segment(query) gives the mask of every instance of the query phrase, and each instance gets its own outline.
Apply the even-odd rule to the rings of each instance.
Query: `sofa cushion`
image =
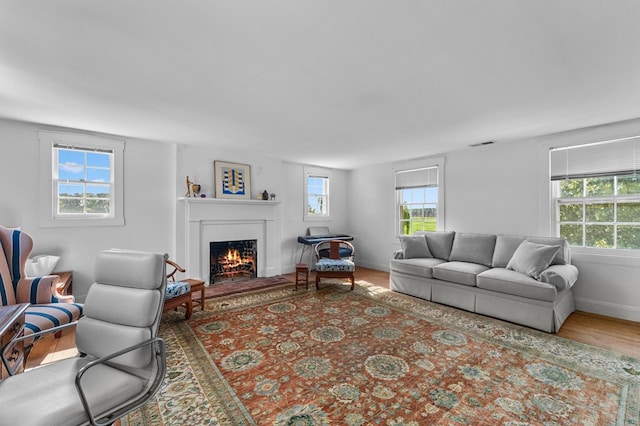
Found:
[[[332,259],[322,258],[317,261],[315,265],[316,272],[351,272],[355,271],[355,263],[352,261],[344,259]]]
[[[454,261],[450,262],[442,263],[433,267],[433,278],[469,286],[476,286],[476,277],[478,274],[488,270],[488,267],[478,264],[465,262]]]
[[[547,245],[554,246],[559,246],[559,249],[556,254],[551,263],[552,264],[571,264],[571,257],[570,248],[568,243],[565,238],[555,237],[527,237],[526,240],[534,243]]]
[[[526,236],[504,235],[497,235],[496,240],[495,249],[493,255],[491,267],[507,268],[506,267],[513,254],[521,243],[526,240]]]
[[[456,233],[453,240],[451,252],[449,258],[450,261],[457,261],[475,263],[487,266],[491,266],[496,240],[496,235],[464,233]]]
[[[419,235],[415,235],[399,236],[402,248],[404,259],[419,258],[432,258],[433,256],[430,251],[427,242],[425,235],[421,234]]]
[[[557,290],[555,286],[551,284],[538,281],[529,276],[519,272],[502,268],[494,268],[481,273],[477,277],[477,287],[488,290],[533,299],[552,302],[556,300],[557,294]]]
[[[553,246],[542,244],[538,244],[528,241],[523,241],[514,253],[511,259],[507,265],[507,269],[513,270],[530,276],[537,280],[540,280],[540,275],[551,263],[560,246]]]
[[[392,271],[413,275],[426,278],[433,278],[432,269],[436,265],[446,262],[440,259],[430,258],[415,258],[413,259],[397,259],[391,260],[390,265]]]
[[[428,246],[433,257],[448,260],[451,250],[455,232],[451,231],[452,232],[425,232],[426,237]]]

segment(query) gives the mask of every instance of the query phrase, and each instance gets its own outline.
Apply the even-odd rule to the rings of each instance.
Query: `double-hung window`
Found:
[[[124,223],[122,202],[123,198],[123,158],[124,143],[113,139],[81,134],[41,131],[39,135],[41,143],[43,193],[42,198],[42,212],[41,221],[44,226],[71,226],[120,225]]]
[[[418,231],[435,231],[439,229],[438,219],[441,215],[439,209],[440,204],[439,181],[439,166],[432,166],[415,169],[395,171],[395,181],[397,216],[397,235],[411,235]]]
[[[328,170],[316,168],[305,168],[305,180],[304,185],[305,193],[304,198],[305,202],[304,209],[304,216],[305,220],[317,220],[328,219],[330,216],[330,191],[330,174]]]
[[[640,250],[640,179],[638,168],[640,161],[640,138],[629,138],[614,141],[555,149],[550,151],[550,165],[556,235],[566,238],[570,245],[577,247],[585,247],[603,249]]]

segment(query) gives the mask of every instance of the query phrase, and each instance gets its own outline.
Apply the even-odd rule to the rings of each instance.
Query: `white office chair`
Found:
[[[165,344],[157,335],[162,311],[166,284],[165,261],[167,256],[163,254],[115,250],[106,250],[97,255],[95,267],[95,282],[89,290],[84,307],[84,315],[76,324],[76,344],[80,355],[36,368],[0,381],[0,425],[108,425],[148,401],[160,387],[166,372]]]

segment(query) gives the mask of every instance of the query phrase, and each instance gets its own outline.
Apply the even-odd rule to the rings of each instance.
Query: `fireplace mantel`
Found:
[[[258,243],[258,256],[257,273],[258,277],[267,277],[281,274],[280,236],[281,236],[280,202],[267,200],[244,200],[182,197],[177,199],[176,220],[176,260],[187,269],[189,277],[201,279],[207,283],[209,282],[209,243],[213,241],[256,239]]]

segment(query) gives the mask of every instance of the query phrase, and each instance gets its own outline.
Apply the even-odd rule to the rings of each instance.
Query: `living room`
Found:
[[[267,76],[289,67],[283,77],[268,80],[268,96],[286,98],[273,106],[257,94],[253,104],[236,105],[230,91],[259,92],[261,73],[252,74],[221,96],[229,109],[229,117],[222,106],[173,122],[174,107],[185,97],[176,87],[191,87],[188,72],[173,88],[170,75],[163,78],[170,101],[160,106],[161,96],[149,95],[159,105],[157,117],[148,105],[138,106],[131,95],[112,105],[108,88],[97,87],[107,81],[134,90],[137,96],[152,88],[146,86],[144,65],[133,78],[120,63],[113,77],[82,80],[83,72],[70,72],[83,59],[61,46],[74,37],[37,42],[41,34],[56,30],[50,18],[62,12],[44,3],[38,14],[25,6],[16,7],[14,18],[2,18],[11,43],[22,43],[29,52],[5,68],[9,88],[0,92],[0,146],[2,151],[0,226],[20,227],[34,238],[34,253],[61,256],[56,270],[73,271],[73,295],[82,303],[94,281],[94,260],[101,250],[115,248],[163,252],[180,261],[185,261],[179,211],[185,200],[185,178],[200,185],[205,203],[216,197],[214,162],[223,161],[250,165],[251,199],[255,201],[264,191],[274,194],[279,217],[278,261],[268,274],[292,273],[303,249],[296,240],[311,226],[328,226],[332,232],[352,235],[357,249],[356,266],[387,272],[392,254],[399,248],[394,172],[439,165],[439,230],[474,233],[551,236],[556,230],[549,172],[549,149],[639,137],[640,111],[637,77],[640,73],[636,59],[622,67],[608,66],[638,48],[619,42],[637,39],[637,29],[626,21],[639,9],[625,1],[605,12],[591,2],[572,28],[577,34],[596,33],[583,44],[570,37],[572,47],[595,51],[580,57],[582,65],[597,63],[598,54],[607,65],[576,74],[570,66],[559,66],[561,78],[532,79],[550,65],[523,74],[495,93],[506,73],[501,56],[505,36],[499,29],[490,34],[497,47],[473,58],[484,77],[495,74],[491,82],[478,78],[467,84],[458,59],[452,59],[459,79],[446,87],[460,87],[449,99],[436,87],[422,87],[402,60],[401,73],[379,63],[380,75],[361,77],[363,70],[374,69],[373,56],[347,60],[352,68],[343,72],[352,79],[335,78],[336,93],[348,86],[361,87],[340,105],[315,92],[303,103],[285,81],[295,70],[303,76],[313,67],[292,68],[296,55],[281,68],[269,62]],[[123,226],[50,226],[47,203],[51,165],[43,154],[42,131],[94,136],[124,142],[122,193]],[[580,273],[573,290],[577,310],[640,323],[640,256],[637,251],[620,252],[580,247],[573,250],[572,261]],[[305,176],[311,170],[330,177],[330,217],[323,220],[306,219]],[[307,19],[313,10],[268,11],[269,7],[252,5],[280,24]],[[363,28],[369,30],[411,11],[389,8],[376,1],[376,19],[366,19]],[[108,25],[90,8],[65,11],[78,20],[92,18],[105,35],[95,42],[110,48]],[[357,26],[358,7],[352,6],[336,26],[342,28],[341,36],[350,37],[346,22]],[[542,57],[563,61],[559,47],[549,58],[536,52],[508,71],[523,70]],[[326,104],[326,115],[318,119],[319,110],[309,109],[311,117],[293,117],[294,111],[315,103]],[[255,16],[245,30],[254,36],[249,40],[256,43],[265,27]],[[249,43],[236,53],[245,73],[252,63]],[[317,51],[329,65],[340,42],[337,35],[329,47]],[[35,13],[24,41],[16,27],[29,12]],[[34,56],[51,49],[60,49],[55,58],[29,65]],[[517,12],[503,2],[499,4],[524,22],[527,12],[547,13],[545,7]],[[276,51],[267,49],[266,42],[257,49],[254,67]],[[206,78],[202,78],[189,96],[209,96]],[[557,15],[541,22],[557,24],[573,7],[558,6]],[[425,78],[441,78],[447,71],[432,75],[433,63],[419,65]],[[116,58],[136,57],[144,64],[145,55],[137,51],[143,44]],[[258,110],[285,111],[271,124],[271,116],[256,116]],[[151,55],[147,68],[162,68],[161,55]],[[557,40],[546,38],[528,47],[552,47]],[[58,62],[48,84],[41,70]],[[51,83],[60,91],[39,102]],[[319,25],[331,23],[329,10],[323,9]],[[438,109],[447,107],[464,113],[441,116]],[[535,34],[535,23],[517,40],[522,41]],[[132,30],[138,25],[130,22],[111,29]],[[233,54],[224,61],[225,72],[233,67]],[[237,20],[242,8],[225,10]],[[140,28],[161,32],[146,20]],[[396,43],[384,44],[386,54],[395,51]],[[123,41],[146,37],[133,31]],[[314,27],[319,41],[329,34]],[[154,14],[158,24],[171,13]],[[573,94],[588,92],[583,98],[567,101]],[[304,125],[309,125],[309,139],[301,137]],[[428,103],[439,104],[416,114],[418,109]],[[0,41],[0,51],[17,52]],[[422,103],[409,104],[418,92]],[[520,93],[517,84],[534,87]],[[66,103],[63,93],[78,97]],[[209,136],[196,133],[198,123]],[[515,31],[516,19],[504,30]],[[498,25],[503,12],[489,22]],[[400,42],[409,43],[410,37],[403,33]],[[485,10],[480,15],[489,19],[493,12]],[[463,27],[471,19],[458,17]],[[396,22],[392,28],[399,32],[402,26]],[[174,43],[170,52],[180,56]],[[614,27],[623,33],[613,38]],[[598,18],[605,23],[596,31]],[[410,79],[408,86],[395,82]],[[211,131],[208,120],[220,131]],[[244,110],[247,119],[237,121]],[[420,28],[413,19],[410,28]],[[249,81],[250,89],[239,90]],[[395,15],[384,18],[384,10]],[[522,98],[522,106],[511,102]],[[99,49],[83,46],[92,53]]]

